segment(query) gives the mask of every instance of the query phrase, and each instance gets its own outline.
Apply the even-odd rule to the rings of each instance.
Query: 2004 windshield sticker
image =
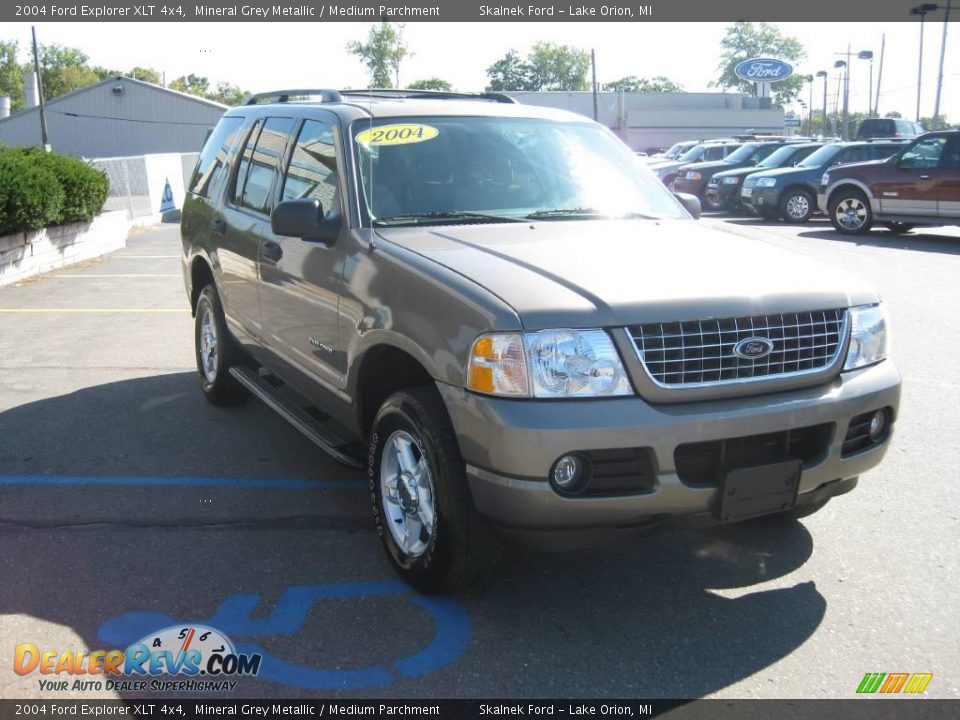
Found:
[[[366,146],[394,145],[418,143],[436,138],[439,133],[438,129],[429,125],[417,124],[392,124],[367,129],[356,135],[356,141],[360,144]]]

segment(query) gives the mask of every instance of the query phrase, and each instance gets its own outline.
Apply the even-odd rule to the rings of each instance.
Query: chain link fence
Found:
[[[181,153],[162,156],[139,156],[91,159],[91,164],[105,172],[109,182],[109,192],[104,211],[124,210],[130,220],[152,216],[162,212],[169,186],[176,208],[182,207],[183,193],[198,157],[199,153]],[[170,177],[176,173],[180,177]]]

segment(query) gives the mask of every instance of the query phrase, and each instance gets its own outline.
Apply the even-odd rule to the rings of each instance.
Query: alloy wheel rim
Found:
[[[389,531],[398,548],[409,557],[419,557],[427,551],[436,523],[435,491],[429,463],[419,443],[407,431],[397,430],[388,437],[383,449],[380,470],[380,490]]]
[[[209,306],[203,306],[200,322],[200,362],[202,371],[205,378],[210,384],[216,380],[217,372],[218,341],[216,324]]]
[[[835,212],[835,216],[838,223],[843,227],[850,230],[856,230],[862,228],[866,221],[866,208],[862,201],[857,198],[846,198],[837,204]]]
[[[790,197],[787,203],[787,214],[794,219],[800,219],[806,217],[810,209],[809,199],[804,195],[795,195]]]

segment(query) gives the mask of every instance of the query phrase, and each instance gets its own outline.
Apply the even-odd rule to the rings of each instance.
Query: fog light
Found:
[[[887,415],[885,410],[879,410],[874,412],[871,418],[868,431],[871,441],[877,442],[882,438],[886,431],[887,427]]]
[[[577,489],[580,484],[584,474],[584,463],[582,459],[574,455],[567,455],[560,458],[555,464],[552,471],[552,479],[555,485],[560,489],[566,491],[573,491]]]

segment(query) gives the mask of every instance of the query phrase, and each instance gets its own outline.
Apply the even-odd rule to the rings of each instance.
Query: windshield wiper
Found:
[[[621,218],[662,219],[657,216],[635,212],[630,212],[608,215],[595,208],[579,207],[581,208],[561,208],[542,210],[534,212],[524,216],[527,219],[541,219],[581,217],[592,218],[600,217]]]
[[[377,218],[373,220],[373,224],[385,224],[400,223],[409,221],[432,220],[445,221],[449,220],[469,222],[489,222],[493,223],[516,222],[521,222],[520,218],[467,211],[433,211],[427,212],[402,214]]]

